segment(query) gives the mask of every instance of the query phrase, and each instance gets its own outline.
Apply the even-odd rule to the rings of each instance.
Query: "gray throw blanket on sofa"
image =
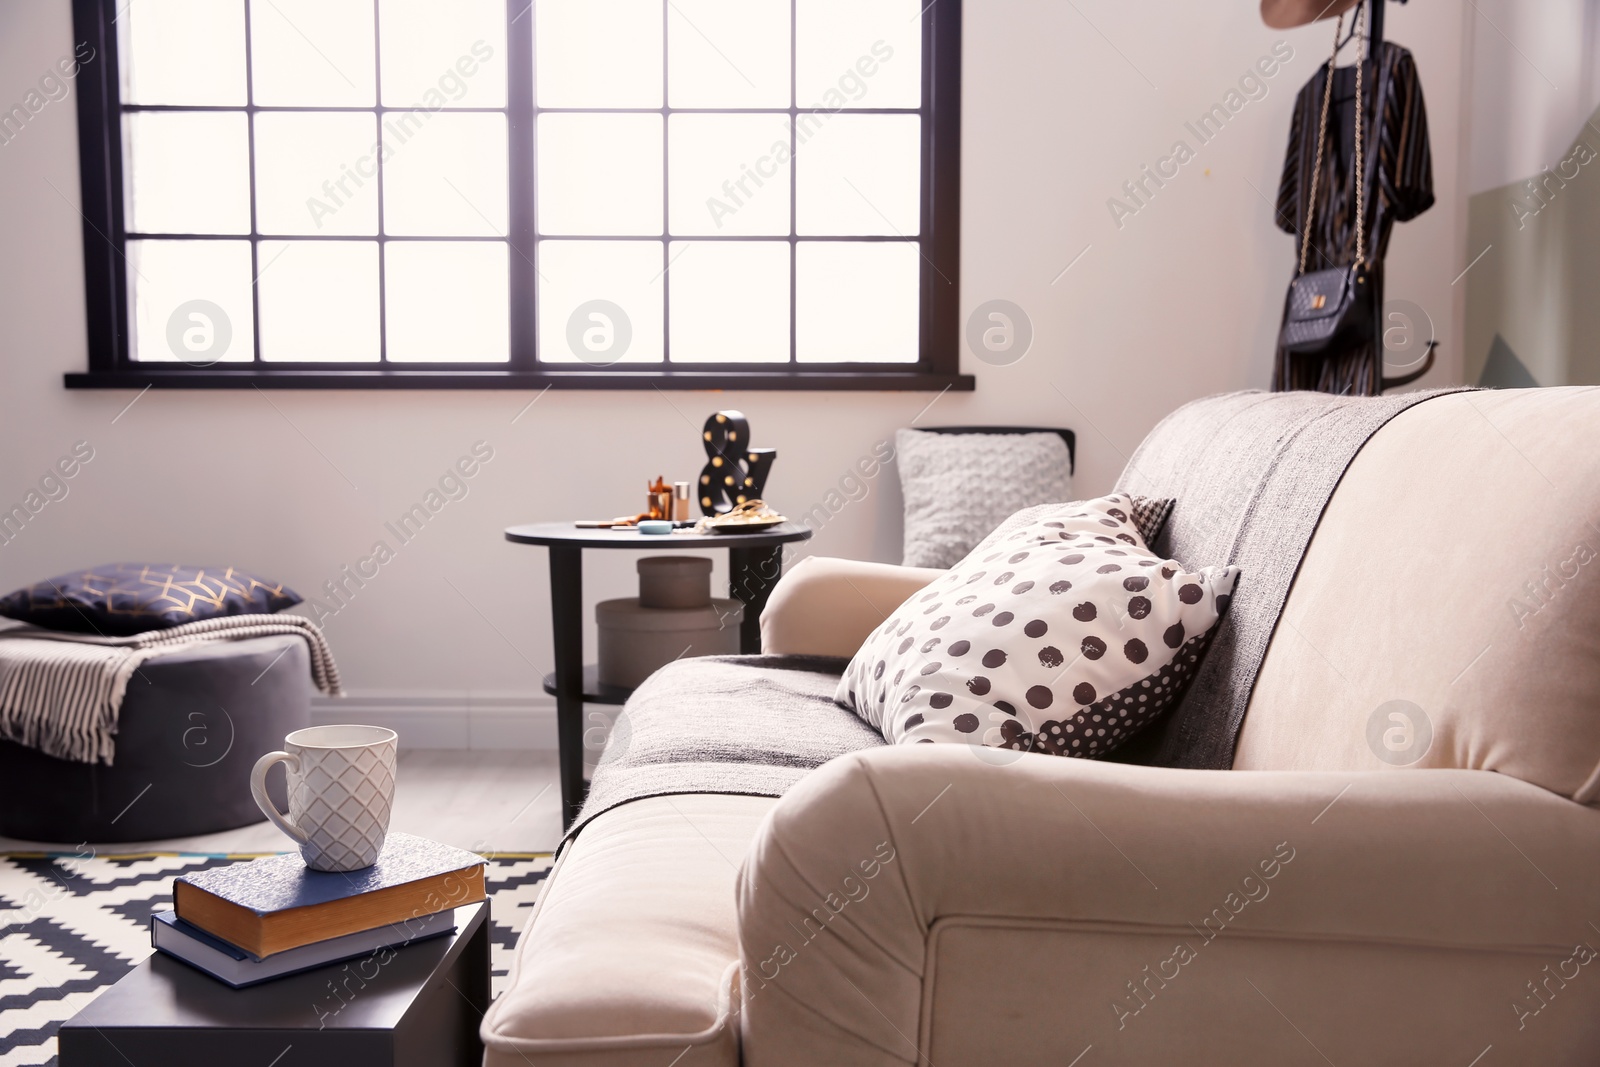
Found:
[[[835,757],[886,743],[876,729],[832,700],[845,659],[793,656],[717,656],[681,659],[655,672],[632,694],[612,728],[583,807],[567,834],[568,839],[597,814],[628,801],[653,796],[692,793],[780,796],[808,772]]]
[[[1192,568],[1232,564],[1241,568],[1239,583],[1206,657],[1179,706],[1130,747],[1129,760],[1157,765],[1211,769],[1231,768],[1237,738],[1256,678],[1301,561],[1326,506],[1345,471],[1367,440],[1390,419],[1419,402],[1457,390],[1451,389],[1373,398],[1353,398],[1314,392],[1271,393],[1256,391],[1220,395],[1192,402],[1169,415],[1146,438],[1126,465],[1115,491],[1176,500],[1171,517],[1153,549]]]

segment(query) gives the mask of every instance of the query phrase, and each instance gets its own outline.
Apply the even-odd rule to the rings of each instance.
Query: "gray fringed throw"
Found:
[[[112,637],[21,627],[0,631],[0,738],[33,748],[60,759],[112,765],[120,710],[129,680],[144,660],[193,645],[279,635],[295,635],[307,641],[314,684],[327,695],[342,695],[338,671],[321,629],[304,617],[276,614],[253,614],[213,618],[130,636]]]

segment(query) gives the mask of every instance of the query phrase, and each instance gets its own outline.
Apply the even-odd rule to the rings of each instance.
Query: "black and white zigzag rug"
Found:
[[[173,876],[232,863],[251,857],[202,854],[77,855],[0,853],[0,1067],[56,1064],[56,1028],[151,953],[147,923],[153,912],[169,909]],[[487,855],[486,883],[491,900],[493,994],[498,995],[509,971],[513,949],[553,860],[548,854]]]

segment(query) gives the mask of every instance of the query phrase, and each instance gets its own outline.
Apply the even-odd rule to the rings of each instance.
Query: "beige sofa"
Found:
[[[518,948],[512,985],[483,1020],[487,1065],[735,1065],[1194,1064],[1579,1065],[1600,1059],[1600,711],[1600,390],[1457,393],[1414,406],[1383,427],[1350,465],[1305,555],[1252,696],[1232,771],[1194,771],[969,750],[962,746],[886,747],[834,760],[781,799],[690,794],[634,801],[594,819],[563,852]],[[939,572],[812,558],[791,569],[762,618],[768,651],[849,654],[885,615]],[[1379,757],[1406,743],[1420,713],[1433,738],[1423,758],[1403,767]]]

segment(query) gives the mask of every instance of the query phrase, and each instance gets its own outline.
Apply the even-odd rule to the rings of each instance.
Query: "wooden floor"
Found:
[[[553,851],[560,837],[560,812],[556,754],[552,751],[403,750],[399,755],[396,800],[390,828],[476,851],[523,852]],[[222,833],[147,842],[110,844],[96,848],[102,855],[146,851],[182,851],[224,853],[287,851],[293,843],[266,821]],[[0,851],[77,850],[76,843],[38,843],[0,837]]]

